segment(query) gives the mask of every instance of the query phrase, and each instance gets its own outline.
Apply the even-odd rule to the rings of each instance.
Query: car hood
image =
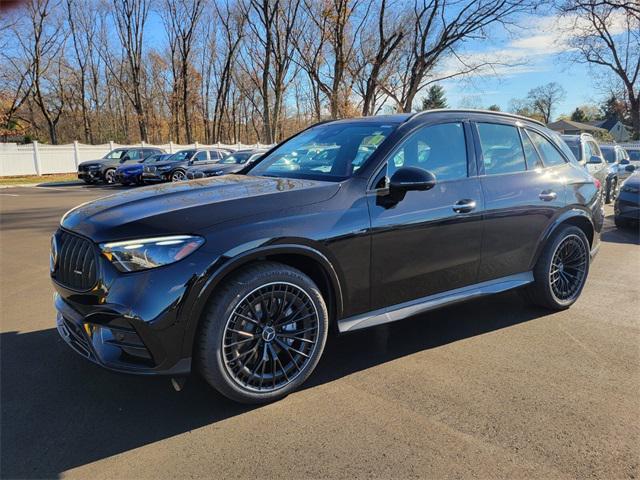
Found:
[[[100,159],[96,160],[91,160],[82,162],[78,164],[78,167],[87,167],[91,166],[96,165],[100,166],[108,162],[108,160]]]
[[[623,184],[623,186],[633,187],[636,188],[640,188],[640,173],[634,173],[626,179]]]
[[[139,163],[132,163],[134,164],[123,165],[118,167],[117,170],[118,172],[135,171],[140,170],[140,172],[143,168],[143,164]]]
[[[66,213],[61,222],[62,227],[88,237],[99,242],[175,234],[199,233],[208,227],[228,220],[325,201],[337,193],[340,183],[293,179],[229,175],[227,176],[157,185],[122,192],[81,205]]]
[[[232,173],[240,170],[246,165],[240,164],[219,164],[211,164],[204,166],[194,167],[192,171],[212,172],[216,172],[220,171],[222,174],[227,173]]]

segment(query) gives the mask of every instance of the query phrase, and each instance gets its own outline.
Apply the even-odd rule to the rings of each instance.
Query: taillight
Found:
[[[598,190],[600,190],[602,186],[601,182],[597,178],[593,178],[593,182],[597,189]]]

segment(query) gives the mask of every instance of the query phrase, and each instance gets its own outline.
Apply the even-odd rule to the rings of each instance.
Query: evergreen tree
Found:
[[[488,110],[492,111],[496,111],[497,112],[501,111],[500,106],[496,104],[492,104],[492,105],[488,107]]]
[[[585,113],[581,108],[577,107],[574,111],[570,117],[572,121],[583,123],[589,121],[589,120]]]
[[[421,110],[429,110],[434,109],[447,108],[447,104],[444,89],[440,86],[436,84],[430,87],[428,91],[427,96],[422,99],[422,103]]]

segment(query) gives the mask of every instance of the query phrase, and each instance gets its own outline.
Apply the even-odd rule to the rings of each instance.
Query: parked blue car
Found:
[[[170,154],[155,154],[146,158],[138,163],[122,165],[116,169],[115,176],[116,181],[126,186],[130,184],[135,183],[140,185],[144,183],[142,179],[143,165],[158,162],[163,162],[172,155]]]

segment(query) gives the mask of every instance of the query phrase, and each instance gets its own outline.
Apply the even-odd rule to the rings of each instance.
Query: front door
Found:
[[[462,121],[424,125],[408,135],[391,154],[374,180],[373,191],[367,195],[372,227],[372,309],[394,305],[475,283],[480,259],[483,201],[480,185],[475,170],[472,139],[469,124]],[[398,168],[405,166],[420,167],[436,175],[436,185],[428,191],[409,191],[404,198],[396,204],[389,204],[385,194],[388,180]]]

